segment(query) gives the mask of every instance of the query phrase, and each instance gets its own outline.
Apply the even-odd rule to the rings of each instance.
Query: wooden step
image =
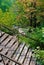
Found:
[[[0,55],[0,64],[2,60],[1,56]]]
[[[9,35],[8,34],[4,34],[1,38],[0,41],[0,45]]]
[[[0,53],[2,51],[3,47],[4,46],[0,46]]]
[[[19,44],[18,45],[18,40],[12,48],[11,46],[11,50],[10,48],[7,54],[7,57],[11,58],[13,54],[16,50]],[[6,61],[5,59],[5,64],[8,64],[10,60],[8,58]]]
[[[5,46],[7,47],[11,47],[17,40],[15,36],[13,39],[12,37],[12,40]]]
[[[32,57],[30,64],[31,65],[36,65],[36,59]]]
[[[18,62],[22,64],[24,60],[28,50],[28,48],[29,47],[25,46],[18,60]]]
[[[15,45],[14,49],[9,49],[8,53],[7,54],[7,55],[10,59],[11,57],[15,51],[18,46],[18,42],[16,42]]]
[[[26,57],[23,65],[29,65],[29,64],[31,60],[32,54],[32,50],[30,48],[29,50]]]
[[[24,46],[26,45],[24,44],[20,44],[20,45],[16,51],[12,58],[17,61],[22,51]],[[9,65],[10,65],[14,64],[14,65],[16,64],[14,62],[10,61]]]
[[[9,49],[10,48],[4,48],[0,53],[4,55],[6,54]]]
[[[6,46],[8,43],[12,38],[12,36],[10,36],[4,40],[1,44],[1,45]]]
[[[4,55],[6,54],[9,49],[10,48],[4,48],[0,53]],[[2,59],[7,59],[5,57]],[[3,62],[2,60],[1,63]]]
[[[4,32],[0,31],[0,39],[4,34]]]
[[[15,38],[13,38],[14,40],[11,41],[10,43],[10,46],[9,47],[5,47],[5,46],[0,46],[0,48],[2,48],[0,49],[1,52],[1,54],[4,54],[4,55],[7,54],[7,52],[8,52],[11,46],[13,46],[11,44],[15,42]],[[4,49],[1,51],[1,49]],[[4,59],[6,59],[5,57]],[[8,45],[5,45],[8,46]],[[13,41],[14,41],[14,42]]]

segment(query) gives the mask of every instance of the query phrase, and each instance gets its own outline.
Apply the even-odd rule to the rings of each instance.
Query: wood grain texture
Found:
[[[3,32],[2,31],[2,36],[0,38],[1,39],[0,44],[0,53],[3,55],[5,55],[9,58],[14,59],[12,60],[16,61],[22,65],[36,65],[36,61],[32,56],[32,49],[28,48],[30,47],[28,46],[24,43],[19,43],[16,37],[17,36],[12,36]],[[3,56],[5,64],[6,65],[8,64],[9,65],[20,65],[18,64],[17,64],[14,62],[4,57]],[[0,57],[0,64],[3,65],[3,62],[1,56]],[[0,32],[0,34],[1,34],[1,33]]]

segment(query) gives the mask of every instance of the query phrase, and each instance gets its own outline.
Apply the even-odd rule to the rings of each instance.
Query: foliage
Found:
[[[41,48],[39,49],[44,49],[44,0],[37,0],[36,4],[36,8],[33,9],[33,5],[31,3],[35,0],[22,0],[22,3],[21,0],[0,0],[0,24],[3,24],[9,27],[9,28],[14,30],[13,27],[13,25],[17,25],[23,27],[27,28],[26,27],[30,30],[29,31],[25,31],[24,29],[24,31],[28,37],[28,38],[20,35],[18,36],[20,40],[20,42],[26,42],[26,44],[28,44],[34,49],[38,46]],[[44,65],[44,59],[43,61],[44,57],[44,50],[38,50],[40,51],[36,50],[35,49],[36,55],[36,57],[38,61],[36,62],[39,62],[39,64]],[[36,14],[37,22],[36,20],[37,26],[38,27],[34,28],[32,27],[34,26],[30,27],[30,18],[31,14],[30,16],[31,12],[35,12],[33,14],[35,13]],[[10,31],[4,29],[3,27],[1,28],[0,26],[1,31],[2,29],[3,28],[3,29],[5,32],[9,32],[10,34]],[[32,38],[36,40],[38,41],[35,41],[29,38]],[[35,23],[35,21],[33,21],[33,26]],[[33,17],[35,15],[31,16]],[[34,19],[35,18],[33,18],[33,19]],[[38,60],[38,59],[39,59],[40,60]]]
[[[3,24],[8,25],[6,26],[12,27],[13,21],[14,23],[14,17],[13,19],[14,15],[14,14],[10,12],[5,12],[4,14],[0,8],[0,23]]]
[[[34,56],[37,58],[37,64],[42,65],[44,65],[44,50],[39,50],[41,49],[38,50],[36,49],[34,50],[35,54]]]
[[[0,0],[0,7],[3,11],[4,12],[8,10],[12,3],[12,0],[11,1],[9,0]]]
[[[42,29],[38,28],[34,29],[30,29],[32,30],[31,34],[28,30],[27,33],[24,29],[23,32],[24,30],[25,34],[27,37],[19,35],[21,36],[19,37],[21,41],[25,41],[28,45],[29,43],[31,47],[36,48],[38,46],[40,46],[41,49],[44,49],[44,39],[43,34],[44,36]]]
[[[7,1],[7,0],[4,0],[4,1],[1,0],[0,3],[1,3],[1,5],[0,5],[1,7],[0,8],[1,8],[2,12],[3,15],[2,16],[3,16],[3,18],[1,18],[1,20],[4,18],[5,20],[6,16],[8,16],[8,19],[10,17],[11,18],[11,16],[13,16],[13,18],[12,19],[14,19],[14,20],[12,20],[13,21],[13,24],[15,24],[21,26],[21,27],[26,27],[30,25],[30,14],[32,10],[30,9],[31,7],[34,8],[31,6],[31,2],[28,0],[25,1],[25,0],[22,0],[22,3],[21,0],[18,1],[18,0],[16,0],[14,1],[14,0],[13,1],[12,0],[11,1],[9,0]],[[44,7],[41,5],[40,6],[37,4],[38,6],[37,5],[35,10],[37,10],[36,15],[37,15],[37,25],[40,26],[40,23],[38,24],[38,22],[41,22],[42,23],[41,21],[44,21],[43,18],[40,17],[38,14],[41,10],[44,9],[44,8],[41,7]],[[9,8],[9,10],[7,12],[3,13],[3,9],[2,9],[4,6],[9,7],[7,9]],[[2,8],[2,2],[4,4]],[[4,10],[6,10],[6,8],[4,8]],[[15,15],[13,16],[13,14]],[[41,26],[43,26],[43,24]],[[11,4],[12,1],[12,4]],[[12,6],[10,7],[10,6]],[[9,5],[8,5],[9,4]],[[42,9],[41,8],[42,8]],[[8,13],[8,14],[7,13]],[[7,15],[6,14],[7,14]],[[9,15],[9,16],[8,15]],[[7,19],[6,20],[7,20]],[[8,23],[7,23],[8,24]],[[25,23],[25,24],[24,24]]]

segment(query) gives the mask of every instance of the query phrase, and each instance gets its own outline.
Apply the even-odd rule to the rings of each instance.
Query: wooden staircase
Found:
[[[31,50],[30,46],[28,46],[24,43],[19,43],[17,37],[16,36],[12,36],[4,32],[0,32],[0,65],[36,65],[36,60],[32,55],[32,48]]]

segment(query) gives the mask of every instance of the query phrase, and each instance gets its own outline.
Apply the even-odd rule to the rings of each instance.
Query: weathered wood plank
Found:
[[[6,53],[9,49],[10,48],[4,48],[0,53],[5,55]]]
[[[12,50],[12,49],[9,49],[12,46],[13,43],[15,44],[14,42],[15,42],[15,39],[16,37],[14,37],[10,42],[9,45],[6,46],[6,47],[4,47],[2,46],[0,47],[2,49],[3,48],[3,50],[2,51],[0,50],[2,54],[4,54],[4,55],[7,54],[7,52],[9,52],[9,50]],[[16,45],[13,47],[14,48],[13,50],[17,47],[15,47]],[[7,39],[6,41],[8,41]],[[5,44],[4,45],[5,45]],[[18,45],[18,44],[17,44]],[[10,45],[10,46],[9,46]],[[10,55],[9,56],[10,56]]]
[[[9,35],[8,34],[4,34],[1,38],[0,41],[0,45],[2,41],[3,42]]]
[[[4,55],[6,54],[9,48],[4,48],[0,53]],[[3,61],[0,62],[3,63]],[[4,59],[6,59],[5,57]]]
[[[0,53],[2,51],[3,47],[4,46],[0,46]]]
[[[14,49],[9,49],[8,54],[7,52],[7,56],[11,58],[11,57],[15,51],[18,46],[18,42],[16,42],[15,45]]]
[[[0,48],[0,52],[2,49],[3,48]]]
[[[0,65],[4,65],[3,62],[0,62]]]
[[[32,57],[32,50],[28,48],[30,47],[28,45],[27,47],[24,43],[22,44],[23,43],[19,44],[17,39],[16,36],[10,36],[10,35],[3,32],[2,31],[2,36],[0,32],[0,35],[1,37],[0,38],[1,39],[0,42],[0,53],[7,56],[7,57],[11,58],[16,61],[17,61],[22,64],[25,65],[36,65],[36,61],[35,58]],[[4,58],[5,64],[6,65],[6,64],[11,65],[19,65],[15,63],[6,58]],[[0,57],[0,64],[2,65],[3,63],[1,60],[3,59]]]
[[[7,54],[7,57],[11,58],[13,54],[16,50],[19,44],[18,45],[18,40],[12,48],[11,46],[11,50],[10,48]],[[5,64],[9,63],[10,60],[8,58],[5,62]]]
[[[36,59],[32,57],[30,64],[31,65],[36,65]]]
[[[22,52],[20,58],[19,56],[18,62],[23,63],[24,60],[28,50],[28,48],[29,47],[25,46]]]
[[[17,60],[20,55],[20,54],[22,51],[25,45],[26,44],[20,44],[20,45],[15,54],[13,55],[16,55],[12,57],[16,60]]]
[[[18,45],[18,40],[15,44],[15,46],[12,50],[11,48],[11,51],[8,52],[7,56],[11,57],[17,48],[19,44]],[[11,55],[10,56],[10,54],[11,54]]]
[[[15,36],[13,39],[12,37],[12,40],[5,46],[8,47],[10,48],[17,40]]]
[[[4,40],[1,44],[2,45],[6,46],[8,43],[12,38],[12,36],[9,36],[8,38]]]
[[[20,45],[13,56],[13,59],[17,61],[25,45],[26,44],[22,44],[22,42]],[[9,65],[13,65],[11,64],[15,65],[15,63],[11,61],[9,64]]]
[[[31,49],[29,49],[29,50],[26,57],[23,65],[29,65],[31,59],[32,53]]]
[[[1,38],[4,34],[4,32],[0,31],[0,36]]]
[[[0,63],[2,60],[1,55],[0,57]]]

